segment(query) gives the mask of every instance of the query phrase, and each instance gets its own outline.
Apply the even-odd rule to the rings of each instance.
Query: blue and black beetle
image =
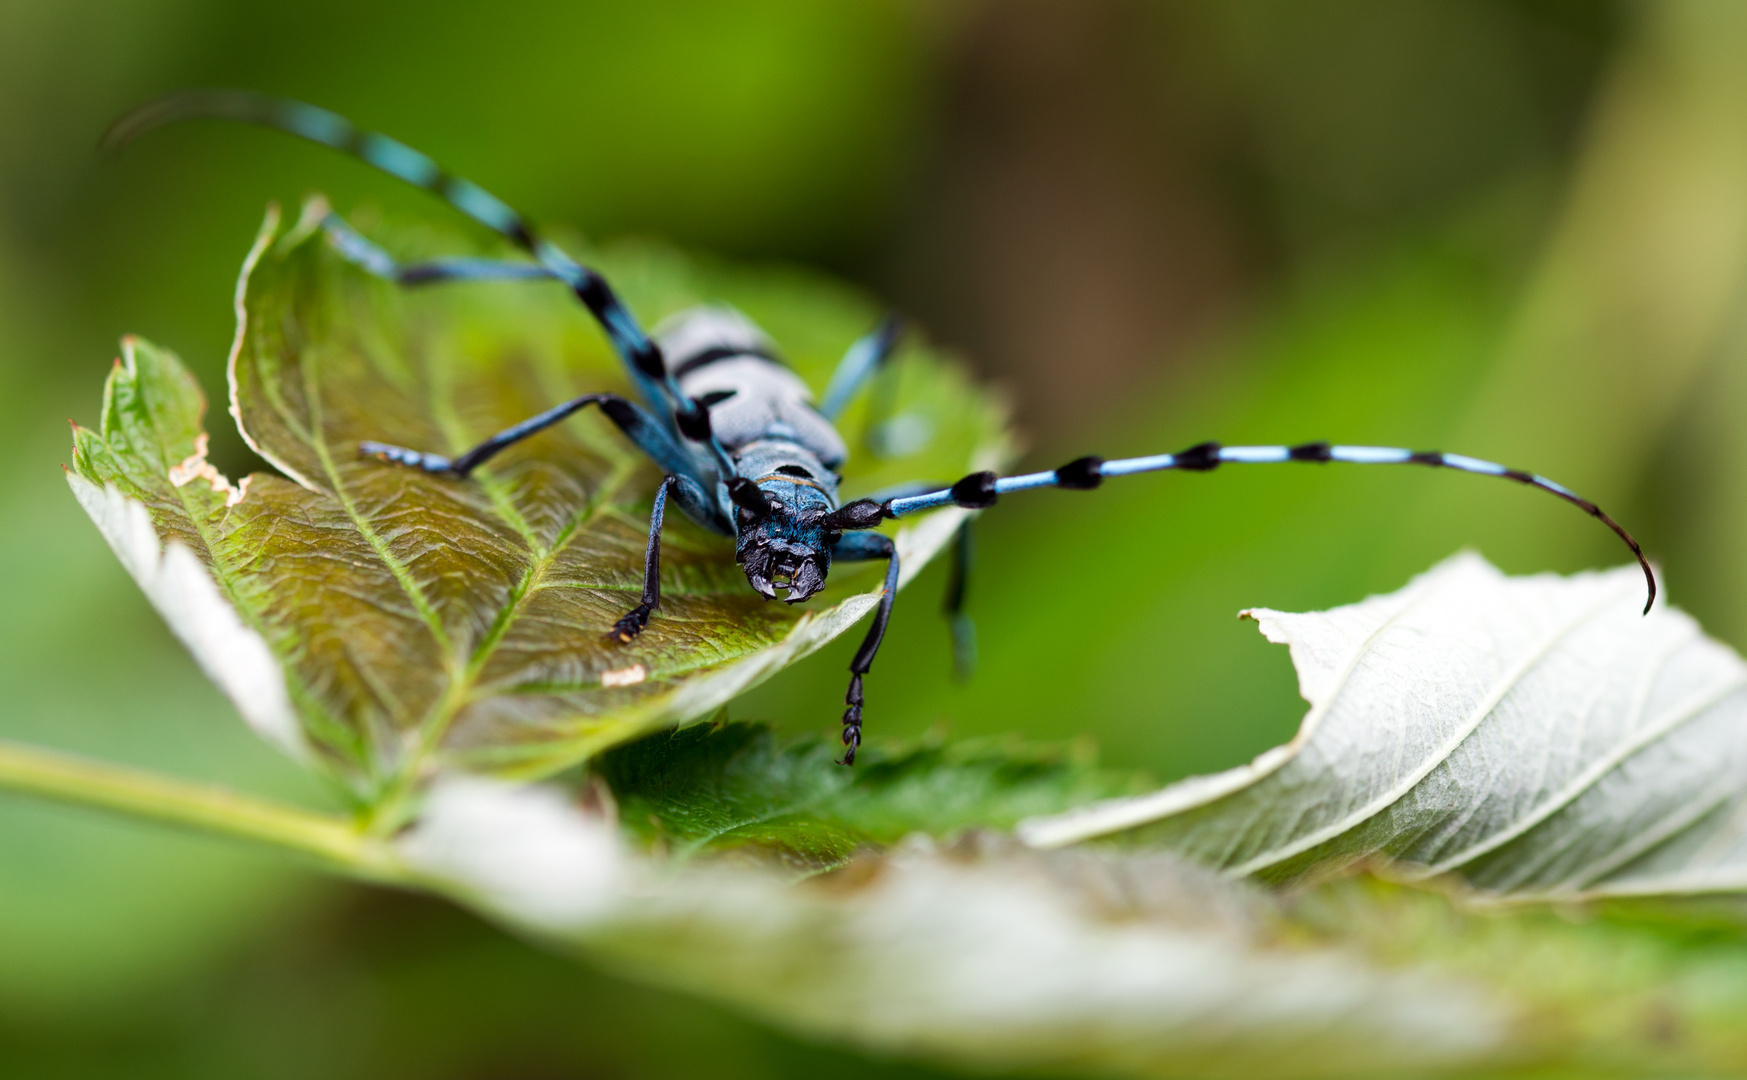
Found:
[[[849,347],[821,400],[779,359],[764,333],[731,308],[707,307],[682,312],[647,335],[602,277],[536,234],[524,217],[477,185],[445,171],[425,155],[387,136],[359,130],[340,115],[307,104],[237,91],[203,91],[169,95],[128,114],[111,127],[104,142],[113,148],[163,124],[198,117],[230,119],[274,128],[341,151],[438,196],[531,255],[531,264],[461,257],[403,265],[331,213],[323,225],[340,253],[373,274],[407,285],[444,281],[557,279],[569,287],[595,317],[626,364],[642,404],[611,394],[585,394],[511,427],[455,458],[369,441],[360,451],[398,464],[463,478],[497,452],[591,405],[599,407],[622,432],[666,473],[654,496],[641,602],[614,624],[613,635],[623,643],[637,637],[659,605],[660,533],[669,497],[697,524],[736,540],[736,557],[752,588],[768,599],[804,600],[822,590],[834,561],[887,561],[885,588],[868,633],[854,658],[842,721],[843,765],[853,764],[861,740],[863,682],[885,634],[897,588],[899,560],[891,539],[871,530],[886,521],[945,506],[987,509],[1003,494],[1037,488],[1093,489],[1109,478],[1167,469],[1205,471],[1227,463],[1332,462],[1427,465],[1510,479],[1554,494],[1602,521],[1630,547],[1648,580],[1647,613],[1656,595],[1655,577],[1637,542],[1598,506],[1544,477],[1457,454],[1324,444],[1226,447],[1209,441],[1178,453],[1117,460],[1086,456],[1055,469],[1009,477],[977,472],[947,486],[916,484],[906,494],[841,503],[837,488],[848,449],[832,422],[892,351],[900,325],[892,318]],[[963,540],[961,536],[959,574],[948,602],[954,614],[963,594]]]

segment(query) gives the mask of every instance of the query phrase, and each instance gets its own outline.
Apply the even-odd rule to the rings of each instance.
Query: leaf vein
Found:
[[[1232,876],[1246,876],[1312,849],[1341,835],[1398,802],[1439,766],[1470,736],[1526,674],[1541,663],[1561,641],[1579,628],[1598,611],[1617,603],[1620,590],[1616,590],[1562,624],[1504,674],[1462,724],[1416,769],[1356,810],[1338,820],[1271,851],[1264,852],[1225,872]]]

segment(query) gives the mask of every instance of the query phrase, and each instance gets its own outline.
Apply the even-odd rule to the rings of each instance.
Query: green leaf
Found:
[[[108,385],[99,429],[76,431],[73,488],[142,587],[258,731],[338,775],[365,804],[394,803],[436,768],[461,767],[529,777],[548,773],[650,730],[711,713],[730,697],[848,628],[877,602],[878,572],[843,566],[828,586],[836,601],[795,608],[762,602],[733,563],[732,545],[670,514],[664,547],[662,607],[646,632],[628,647],[608,639],[608,627],[636,601],[655,470],[603,418],[588,412],[505,453],[465,482],[359,458],[357,444],[368,438],[450,453],[580,392],[625,389],[623,369],[572,296],[552,283],[408,290],[383,283],[337,256],[314,227],[326,209],[317,199],[287,233],[270,214],[238,285],[239,332],[230,367],[232,410],[246,439],[285,475],[255,474],[234,485],[206,462],[200,390],[172,354],[131,339]],[[804,379],[821,386],[840,352],[878,317],[874,307],[836,287],[793,273],[754,274],[697,263],[660,248],[587,251],[647,323],[704,300],[735,303],[774,335]],[[903,479],[950,477],[999,463],[1003,445],[1001,411],[928,347],[911,344],[880,379],[890,416],[871,432],[866,403],[851,409],[841,428],[855,453],[844,480],[850,496]],[[945,512],[897,534],[907,581],[948,538],[961,512]],[[466,250],[466,242],[441,234],[389,234],[382,242],[409,255]],[[911,436],[899,458],[866,452],[894,424]]]
[[[809,872],[841,866],[859,851],[892,844],[915,832],[943,838],[970,828],[1008,829],[1023,818],[1139,790],[1139,780],[1095,767],[1088,745],[1062,749],[1030,747],[1012,738],[950,743],[936,737],[905,747],[871,748],[852,771],[832,766],[841,749],[822,735],[781,744],[766,726],[733,722],[654,735],[602,755],[593,767],[615,797],[621,818],[632,833],[678,859],[708,850],[744,850]]]

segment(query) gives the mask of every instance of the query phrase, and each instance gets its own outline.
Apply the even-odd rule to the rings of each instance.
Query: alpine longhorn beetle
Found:
[[[602,277],[538,235],[523,216],[477,185],[442,169],[432,159],[392,138],[358,129],[342,116],[307,104],[235,90],[178,92],[146,104],[115,121],[102,140],[112,150],[165,123],[195,118],[227,119],[269,127],[333,148],[442,198],[453,208],[523,249],[533,263],[449,257],[404,266],[331,212],[322,227],[338,253],[373,274],[406,286],[449,281],[556,279],[569,287],[600,325],[626,366],[644,404],[606,393],[585,394],[504,430],[455,458],[369,441],[359,452],[435,474],[464,478],[498,452],[594,404],[666,474],[654,493],[641,602],[616,622],[611,635],[627,643],[643,631],[660,601],[659,560],[664,511],[669,497],[697,524],[736,540],[736,557],[752,588],[769,600],[786,587],[786,603],[803,601],[822,590],[833,561],[887,561],[884,589],[867,636],[852,660],[841,733],[844,765],[852,765],[861,742],[863,683],[885,634],[897,588],[899,560],[892,540],[872,529],[887,521],[946,506],[985,510],[1005,494],[1039,488],[1096,489],[1107,478],[1164,470],[1209,471],[1225,463],[1334,462],[1424,465],[1510,479],[1554,494],[1603,522],[1629,546],[1647,578],[1649,612],[1656,594],[1655,576],[1637,541],[1593,503],[1547,478],[1459,454],[1319,442],[1290,446],[1225,446],[1208,441],[1174,454],[1111,460],[1086,455],[1053,470],[1004,477],[978,471],[947,486],[913,483],[906,494],[841,503],[837,484],[849,451],[832,422],[894,349],[900,324],[892,317],[848,348],[819,403],[759,329],[732,309],[702,306],[676,315],[648,335]],[[961,533],[959,575],[948,602],[952,615],[961,596],[965,539]]]

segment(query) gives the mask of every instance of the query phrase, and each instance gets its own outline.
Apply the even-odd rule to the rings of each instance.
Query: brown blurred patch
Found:
[[[1237,218],[1210,167],[1221,159],[1216,109],[1192,88],[1193,64],[1179,64],[1170,52],[1187,38],[1166,20],[1127,0],[1061,4],[1038,0],[1012,0],[973,7],[959,27],[948,50],[933,147],[896,248],[902,302],[912,305],[937,334],[969,352],[985,371],[1017,382],[1023,420],[1033,431],[1070,429],[1219,323],[1250,280]]]

